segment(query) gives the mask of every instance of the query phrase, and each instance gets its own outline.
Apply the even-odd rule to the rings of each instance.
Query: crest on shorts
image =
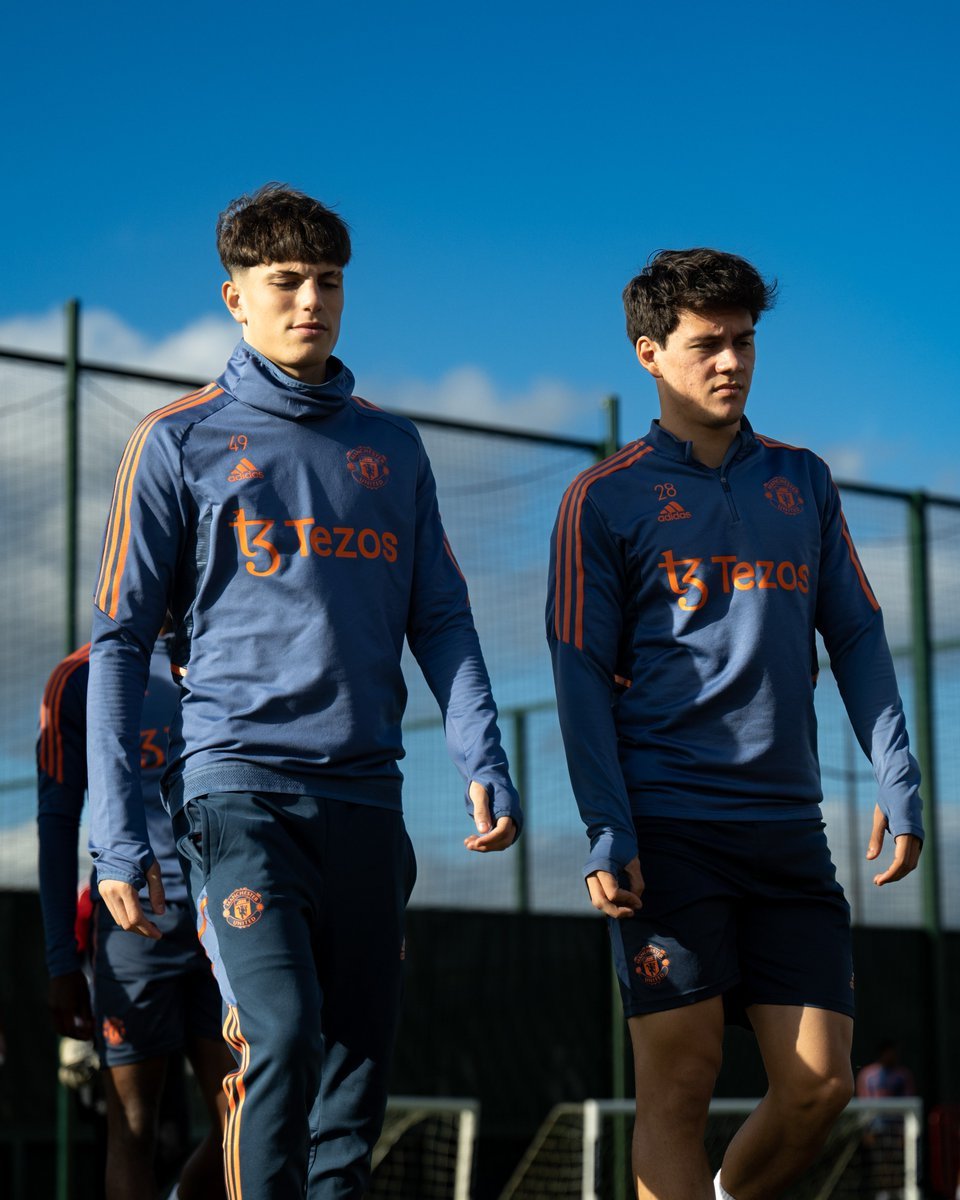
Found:
[[[246,887],[241,887],[233,891],[223,902],[223,916],[227,923],[236,928],[247,928],[259,920],[265,907],[260,894]]]
[[[642,982],[651,987],[659,986],[669,973],[670,962],[665,950],[660,947],[648,943],[634,958],[635,973],[641,977]]]
[[[107,1045],[115,1047],[120,1045],[124,1042],[126,1034],[124,1022],[120,1019],[115,1017],[105,1017],[102,1024],[102,1033],[104,1041]]]
[[[804,500],[798,488],[783,476],[776,476],[763,485],[765,499],[775,508],[786,515],[799,515],[803,510]]]
[[[369,446],[358,446],[347,453],[347,468],[356,482],[370,490],[378,490],[386,485],[390,473],[386,457]]]

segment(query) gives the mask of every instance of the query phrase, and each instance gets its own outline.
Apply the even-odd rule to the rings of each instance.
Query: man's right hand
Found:
[[[115,880],[103,880],[98,883],[99,894],[119,927],[124,930],[134,932],[151,939],[156,940],[162,937],[160,929],[144,914],[137,889],[131,883]],[[145,872],[151,906],[155,913],[162,914],[165,910],[165,899],[159,864],[155,861]]]
[[[632,917],[636,911],[642,907],[642,894],[645,887],[638,856],[625,865],[624,871],[628,879],[628,888],[621,888],[616,877],[611,873],[603,871],[596,871],[587,876],[586,882],[591,902],[596,909],[608,916],[617,919]]]
[[[92,1039],[93,1021],[87,980],[80,969],[50,979],[48,1001],[55,1029],[62,1036],[82,1040]]]

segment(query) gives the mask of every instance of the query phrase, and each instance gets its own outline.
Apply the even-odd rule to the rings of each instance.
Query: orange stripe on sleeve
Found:
[[[844,516],[841,511],[842,535],[847,545],[849,556],[863,590],[874,611],[879,611],[880,606],[870,586],[857,553]]]
[[[605,466],[631,452],[632,446],[581,472],[567,489],[561,503],[557,524],[556,564],[555,629],[557,637],[563,640],[569,640],[569,628],[571,600],[571,585],[573,565],[571,560],[573,535],[572,516],[576,506],[576,500]],[[561,628],[561,613],[565,614]]]
[[[197,406],[222,393],[222,389],[215,384],[209,384],[203,389],[173,402],[143,419],[128,442],[117,473],[96,595],[97,606],[111,618],[115,618],[119,607],[119,594],[130,540],[133,485],[147,437],[160,420]]]
[[[63,739],[61,721],[62,698],[67,683],[72,674],[89,659],[89,642],[62,660],[51,674],[43,693],[40,711],[40,765],[44,772],[59,783],[64,782]]]
[[[787,450],[813,453],[804,450],[804,448],[781,442],[760,434],[755,434],[757,441],[767,448],[787,449]]]
[[[562,501],[558,523],[556,554],[557,580],[555,602],[555,632],[558,639],[569,643],[572,639],[578,650],[583,648],[583,625],[585,601],[585,576],[583,565],[581,521],[583,505],[590,487],[596,482],[633,465],[653,449],[641,441],[633,443],[616,454],[582,473],[567,490]]]
[[[443,534],[443,543],[445,550],[461,579],[466,583],[465,577],[453,551],[445,532]]]

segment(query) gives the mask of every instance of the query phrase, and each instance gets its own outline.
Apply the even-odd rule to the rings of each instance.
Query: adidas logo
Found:
[[[671,501],[663,508],[658,516],[658,522],[664,522],[685,519],[691,519],[691,514],[682,505],[675,501]]]
[[[228,482],[239,482],[245,480],[265,478],[263,472],[257,469],[255,466],[248,458],[244,457],[236,465],[227,478]]]

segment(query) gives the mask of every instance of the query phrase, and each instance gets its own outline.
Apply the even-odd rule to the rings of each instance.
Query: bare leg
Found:
[[[714,1193],[703,1141],[710,1100],[721,1062],[723,1033],[723,1011],[721,998],[716,997],[700,1003],[629,1019],[635,1065],[637,1108],[633,1142],[633,1167],[639,1200],[711,1200]]]
[[[103,1074],[107,1104],[107,1153],[105,1187],[106,1200],[130,1200],[131,1196],[143,1200],[153,1200],[156,1195],[156,1182],[153,1168],[159,1106],[167,1065],[166,1058],[160,1057],[141,1062],[108,1068]]]
[[[853,1021],[842,1014],[812,1007],[756,1005],[748,1009],[768,1076],[768,1093],[734,1137],[722,1162],[721,1184],[737,1200],[774,1200],[813,1163],[830,1129],[852,1095],[853,1081],[850,1061]]]
[[[181,1171],[178,1193],[179,1200],[222,1200],[226,1196],[223,1161],[223,1132],[226,1110],[226,1096],[223,1090],[223,1077],[237,1065],[224,1040],[198,1039],[189,1044],[188,1053],[210,1120],[210,1130],[194,1150]]]

